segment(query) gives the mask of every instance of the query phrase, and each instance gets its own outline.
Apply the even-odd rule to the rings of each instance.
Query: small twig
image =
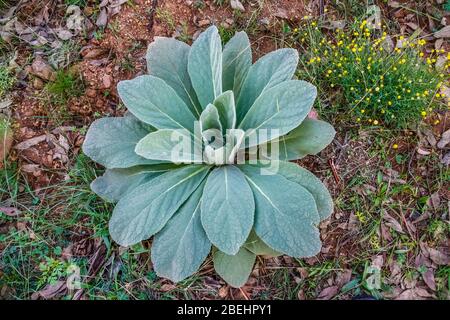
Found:
[[[242,289],[243,288],[239,288],[240,291],[243,296],[244,296],[245,300],[250,300],[248,296]]]
[[[333,159],[329,159],[328,162],[328,163],[330,166],[335,180],[338,185],[340,183],[340,179],[335,166],[334,163]]]
[[[154,18],[157,6],[158,6],[158,0],[152,0],[152,2],[149,14],[149,22],[147,27],[149,31],[152,31],[154,23]]]
[[[320,0],[319,3],[319,13],[320,17],[322,17],[324,13],[324,0]]]

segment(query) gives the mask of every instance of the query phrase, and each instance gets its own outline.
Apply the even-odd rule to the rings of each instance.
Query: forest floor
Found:
[[[314,258],[298,259],[285,256],[269,259],[259,259],[247,284],[238,290],[230,287],[214,273],[211,257],[207,259],[197,274],[177,284],[155,275],[150,259],[151,240],[129,248],[120,247],[110,240],[107,225],[113,208],[90,191],[89,184],[103,170],[82,154],[81,147],[89,123],[100,117],[122,115],[125,110],[118,97],[116,87],[118,82],[146,72],[145,55],[147,46],[155,36],[174,37],[190,44],[208,25],[215,24],[225,42],[237,31],[245,30],[251,39],[254,59],[277,48],[291,46],[306,54],[292,39],[292,34],[306,18],[333,25],[364,16],[368,6],[361,1],[277,0],[249,0],[245,1],[209,0],[0,0],[0,98],[0,113],[11,125],[12,136],[7,134],[0,153],[3,159],[3,149],[11,149],[0,165],[0,299],[362,299],[450,299],[449,243],[450,171],[450,119],[447,107],[412,128],[401,129],[356,125],[331,108],[325,111],[322,104],[333,105],[334,92],[321,92],[316,107],[319,117],[331,122],[337,130],[336,140],[321,153],[298,162],[321,178],[331,191],[335,202],[335,213],[320,225],[323,247],[321,253]],[[450,0],[412,1],[375,1],[390,34],[409,36],[420,31],[427,40],[428,51],[438,48],[449,53]],[[82,288],[67,288],[68,280],[79,273]],[[448,31],[444,37],[434,37],[433,33],[440,29]]]

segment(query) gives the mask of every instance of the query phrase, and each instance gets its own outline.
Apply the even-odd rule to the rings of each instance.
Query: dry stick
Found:
[[[330,166],[335,180],[338,185],[340,181],[340,179],[335,166],[334,163],[333,159],[330,158],[328,161],[329,165]]]
[[[154,18],[157,6],[158,6],[158,0],[152,0],[152,2],[149,14],[149,22],[147,26],[148,30],[151,31],[152,31],[154,23]]]
[[[320,0],[319,5],[319,11],[320,17],[322,17],[324,13],[324,0]]]
[[[250,300],[248,296],[242,289],[243,288],[239,288],[240,291],[243,296],[244,296],[245,300]]]

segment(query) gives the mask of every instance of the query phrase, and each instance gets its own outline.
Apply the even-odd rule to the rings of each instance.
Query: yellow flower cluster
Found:
[[[394,124],[400,126],[407,124],[413,119],[428,118],[432,113],[436,106],[441,105],[444,97],[440,91],[441,86],[449,79],[448,72],[450,65],[450,54],[441,49],[427,53],[424,47],[428,44],[425,39],[415,39],[407,38],[403,35],[390,37],[395,44],[395,48],[390,48],[391,41],[387,41],[389,36],[382,25],[373,26],[366,20],[356,23],[348,30],[337,29],[331,36],[323,34],[317,26],[317,22],[308,17],[308,21],[299,28],[298,33],[302,35],[297,38],[306,55],[304,76],[324,90],[328,87],[333,89],[333,93],[338,93],[343,96],[342,104],[349,110],[355,122],[377,126]]]

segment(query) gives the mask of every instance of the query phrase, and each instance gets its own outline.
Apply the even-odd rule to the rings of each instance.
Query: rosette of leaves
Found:
[[[123,117],[97,119],[89,128],[83,147],[85,154],[106,168],[105,174],[92,182],[91,189],[106,200],[116,203],[109,225],[110,234],[114,241],[123,246],[130,246],[153,237],[151,256],[156,274],[178,282],[195,273],[212,250],[214,266],[218,274],[232,286],[238,287],[244,284],[252,270],[257,255],[272,256],[284,254],[296,257],[308,257],[316,255],[321,247],[318,224],[330,215],[333,209],[332,199],[326,187],[312,173],[289,161],[319,152],[332,141],[335,131],[327,122],[307,118],[316,96],[316,88],[308,82],[293,79],[298,60],[298,53],[293,49],[279,49],[264,56],[253,64],[250,42],[245,32],[239,32],[223,47],[216,27],[212,26],[202,33],[191,46],[172,38],[157,37],[149,46],[147,56],[148,74],[118,83],[118,93],[129,112]],[[248,163],[235,163],[239,151],[248,152],[267,142],[271,145],[274,138],[279,140],[279,157],[263,167],[262,162]],[[184,136],[195,142],[190,152],[174,153],[177,142],[173,135]],[[277,134],[252,142],[247,138],[260,129],[274,130]]]

